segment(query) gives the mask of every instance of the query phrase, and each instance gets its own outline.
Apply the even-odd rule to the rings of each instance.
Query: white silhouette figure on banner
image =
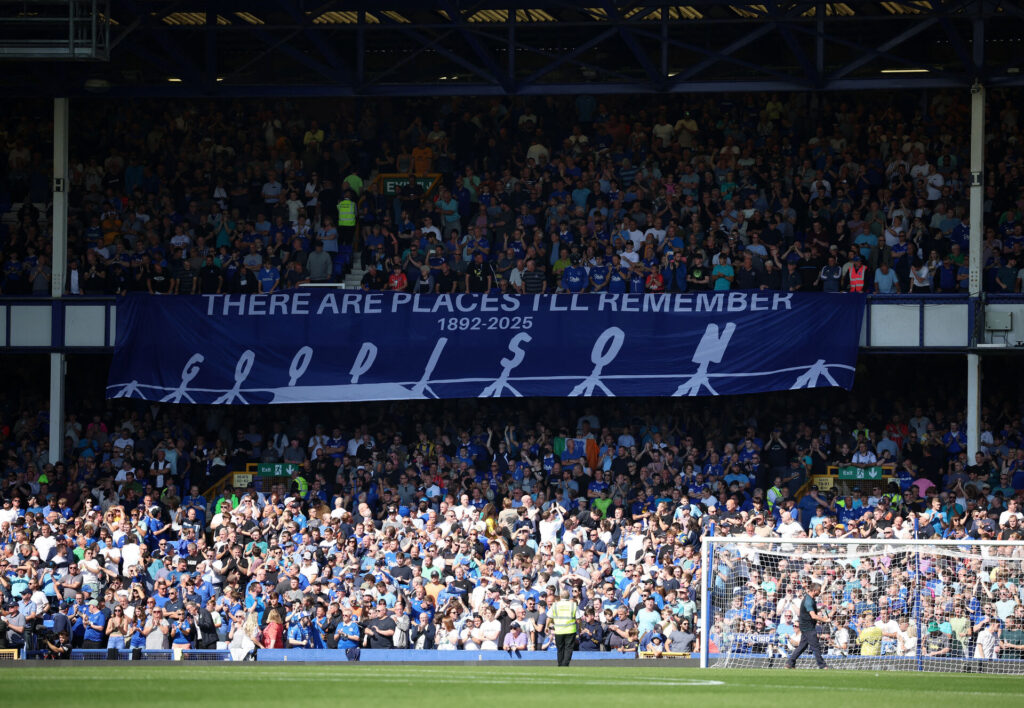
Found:
[[[225,394],[214,401],[213,404],[232,404],[236,402],[247,404],[248,402],[240,392],[241,385],[247,378],[252,369],[255,358],[255,353],[251,350],[245,350],[236,364],[235,371],[235,380],[233,386]]]
[[[166,402],[180,403],[184,399],[191,403],[196,402],[188,392],[188,385],[199,373],[199,364],[204,361],[204,356],[196,352],[187,362],[182,371],[180,386],[160,400]]]
[[[111,397],[114,398],[131,398],[137,394],[141,397],[145,398],[140,389],[140,385],[137,380],[133,380],[126,384]]]
[[[717,395],[717,391],[709,383],[708,368],[710,363],[720,363],[730,340],[736,329],[735,323],[730,322],[725,325],[724,329],[720,332],[718,325],[713,323],[708,325],[691,360],[698,365],[697,371],[680,386],[673,395],[677,396],[692,396],[699,395],[700,390],[704,388],[712,395]]]
[[[521,393],[508,383],[510,373],[521,364],[525,357],[525,352],[520,346],[532,341],[532,337],[523,331],[513,337],[509,344],[509,351],[513,354],[512,358],[502,358],[500,362],[503,368],[499,377],[482,391],[479,397],[501,397],[504,391],[508,390],[514,397],[522,397]]]
[[[350,370],[351,380],[351,384],[358,384],[360,376],[368,371],[372,366],[376,359],[378,348],[373,344],[369,342],[364,342]]]
[[[593,396],[595,389],[600,389],[607,396],[615,396],[600,379],[604,367],[611,363],[620,351],[625,339],[625,333],[619,327],[612,327],[605,330],[598,338],[592,348],[591,359],[594,367],[590,375],[568,393],[570,397],[587,396]]]
[[[550,375],[512,375],[527,359],[527,346],[534,337],[521,331],[508,340],[508,355],[499,359],[500,373],[493,381],[486,375],[461,378],[433,378],[449,339],[442,337],[437,340],[418,380],[365,382],[378,358],[379,347],[371,342],[362,342],[348,371],[349,382],[336,384],[296,385],[311,367],[315,351],[311,346],[302,346],[295,352],[288,370],[287,386],[267,386],[265,382],[243,388],[255,364],[255,353],[247,348],[235,365],[234,382],[230,389],[191,387],[206,359],[196,352],[185,363],[177,387],[141,383],[137,380],[109,385],[107,389],[111,398],[138,398],[176,403],[211,402],[215,404],[249,403],[248,397],[263,402],[268,394],[272,403],[299,403],[320,401],[403,400],[438,398],[448,395],[470,396],[479,384],[484,386],[478,397],[523,396],[515,386],[521,382],[543,382],[553,394],[574,397],[599,395],[616,396],[608,385],[619,380],[630,381],[635,374],[609,374],[604,371],[617,357],[625,343],[626,332],[618,327],[609,327],[600,333],[591,349],[592,371],[586,377],[582,373]],[[853,366],[818,359],[814,362],[770,371],[709,371],[710,364],[721,364],[737,326],[729,321],[720,328],[717,324],[708,324],[690,360],[698,367],[692,374],[652,372],[642,378],[683,381],[675,391],[674,396],[720,395],[710,382],[714,379],[730,381],[753,377],[797,377],[790,389],[840,385],[831,373],[832,369],[854,371]],[[552,349],[534,345],[528,352],[535,357],[545,357]],[[376,379],[394,376],[392,370],[376,373]],[[479,356],[479,350],[472,350],[468,356]],[[327,372],[316,373],[319,381]],[[571,386],[568,394],[560,393]]]
[[[437,341],[420,379],[411,389],[414,398],[425,398],[428,391],[433,398],[440,398],[429,386],[430,378],[438,362],[448,340],[447,338],[443,337]]]
[[[349,371],[352,383],[346,384],[315,386],[299,386],[295,385],[311,363],[314,351],[309,347],[304,347],[296,353],[289,371],[290,377],[289,386],[266,390],[272,394],[272,403],[305,402],[323,400],[383,400],[426,399],[428,393],[435,398],[440,398],[430,387],[430,379],[448,340],[442,337],[436,343],[419,381],[409,384],[392,382],[360,383],[360,378],[370,370],[376,360],[379,348],[369,341],[362,344]]]
[[[293,387],[305,372],[312,360],[313,350],[310,346],[303,346],[296,352],[289,369],[289,387]]]
[[[819,359],[803,374],[797,378],[790,390],[819,387],[819,379],[824,378],[829,385],[834,386],[840,386],[829,372],[828,367],[824,359]]]

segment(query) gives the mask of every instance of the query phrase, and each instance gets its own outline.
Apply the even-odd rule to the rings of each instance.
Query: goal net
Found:
[[[896,541],[877,539],[780,539],[716,537],[705,538],[708,572],[705,582],[701,621],[706,641],[702,641],[702,666],[781,669],[801,640],[800,605],[812,584],[818,585],[817,610],[829,620],[817,622],[817,634],[824,661],[833,669],[969,672],[1024,674],[1024,544],[1013,542]],[[797,668],[814,668],[817,662],[809,649],[797,660]]]

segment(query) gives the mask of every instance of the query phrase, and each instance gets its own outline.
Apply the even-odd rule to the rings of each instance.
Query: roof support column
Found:
[[[983,190],[985,131],[985,87],[976,82],[971,88],[970,166],[971,176],[969,198],[969,285],[971,330],[969,334],[969,346],[976,347],[984,327],[984,305],[982,299],[982,272]],[[981,380],[980,356],[975,352],[967,354],[967,433],[968,463],[973,464],[980,440]]]
[[[54,98],[54,126],[52,216],[51,221],[52,239],[51,296],[58,299],[63,295],[67,268],[67,232],[69,157],[69,98]],[[61,353],[50,353],[49,399],[49,436],[48,459],[51,464],[55,464],[62,459],[64,430],[65,355]]]

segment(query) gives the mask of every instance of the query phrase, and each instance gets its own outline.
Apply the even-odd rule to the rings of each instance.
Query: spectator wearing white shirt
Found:
[[[309,440],[307,444],[307,452],[311,459],[315,459],[319,450],[320,449],[326,446],[328,438],[323,425],[318,424],[315,429],[315,433]]]
[[[121,436],[113,441],[113,447],[122,450],[127,447],[132,447],[134,450],[134,441],[131,437],[130,431],[125,427],[121,432]]]
[[[1019,522],[1024,522],[1024,513],[1020,512],[1018,501],[1014,498],[1007,501],[1007,509],[1000,514],[999,521],[999,526],[1002,527],[1006,526],[1011,516],[1016,516]]]
[[[639,260],[639,255],[636,253],[633,240],[628,240],[625,245],[625,250],[619,252],[619,255],[622,260],[627,261],[631,264],[636,264]]]
[[[993,618],[985,624],[981,631],[977,634],[974,658],[983,659],[993,659],[997,657],[998,650],[999,630],[999,621]]]
[[[871,451],[865,441],[860,441],[857,451],[852,455],[851,464],[858,467],[870,467],[877,464],[877,458],[874,452]]]
[[[780,515],[780,522],[776,530],[781,538],[792,538],[797,537],[805,532],[801,524],[793,518],[792,514],[788,511],[782,511]]]

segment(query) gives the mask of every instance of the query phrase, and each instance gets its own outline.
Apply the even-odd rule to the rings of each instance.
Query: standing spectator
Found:
[[[840,266],[838,266],[835,252],[830,252],[827,264],[822,268],[816,281],[816,285],[820,285],[822,291],[834,293],[840,291],[842,272]]]
[[[712,289],[718,291],[725,290],[729,290],[735,277],[735,273],[728,256],[721,256],[711,272],[710,279],[713,285]]]
[[[900,287],[898,278],[895,273],[890,268],[887,262],[883,261],[879,266],[878,270],[874,274],[874,280],[875,292],[882,294],[895,294],[900,292]]]
[[[333,263],[330,254],[326,252],[323,241],[316,240],[313,252],[308,255],[306,266],[310,281],[316,283],[323,283],[327,282],[331,279],[333,268]]]

